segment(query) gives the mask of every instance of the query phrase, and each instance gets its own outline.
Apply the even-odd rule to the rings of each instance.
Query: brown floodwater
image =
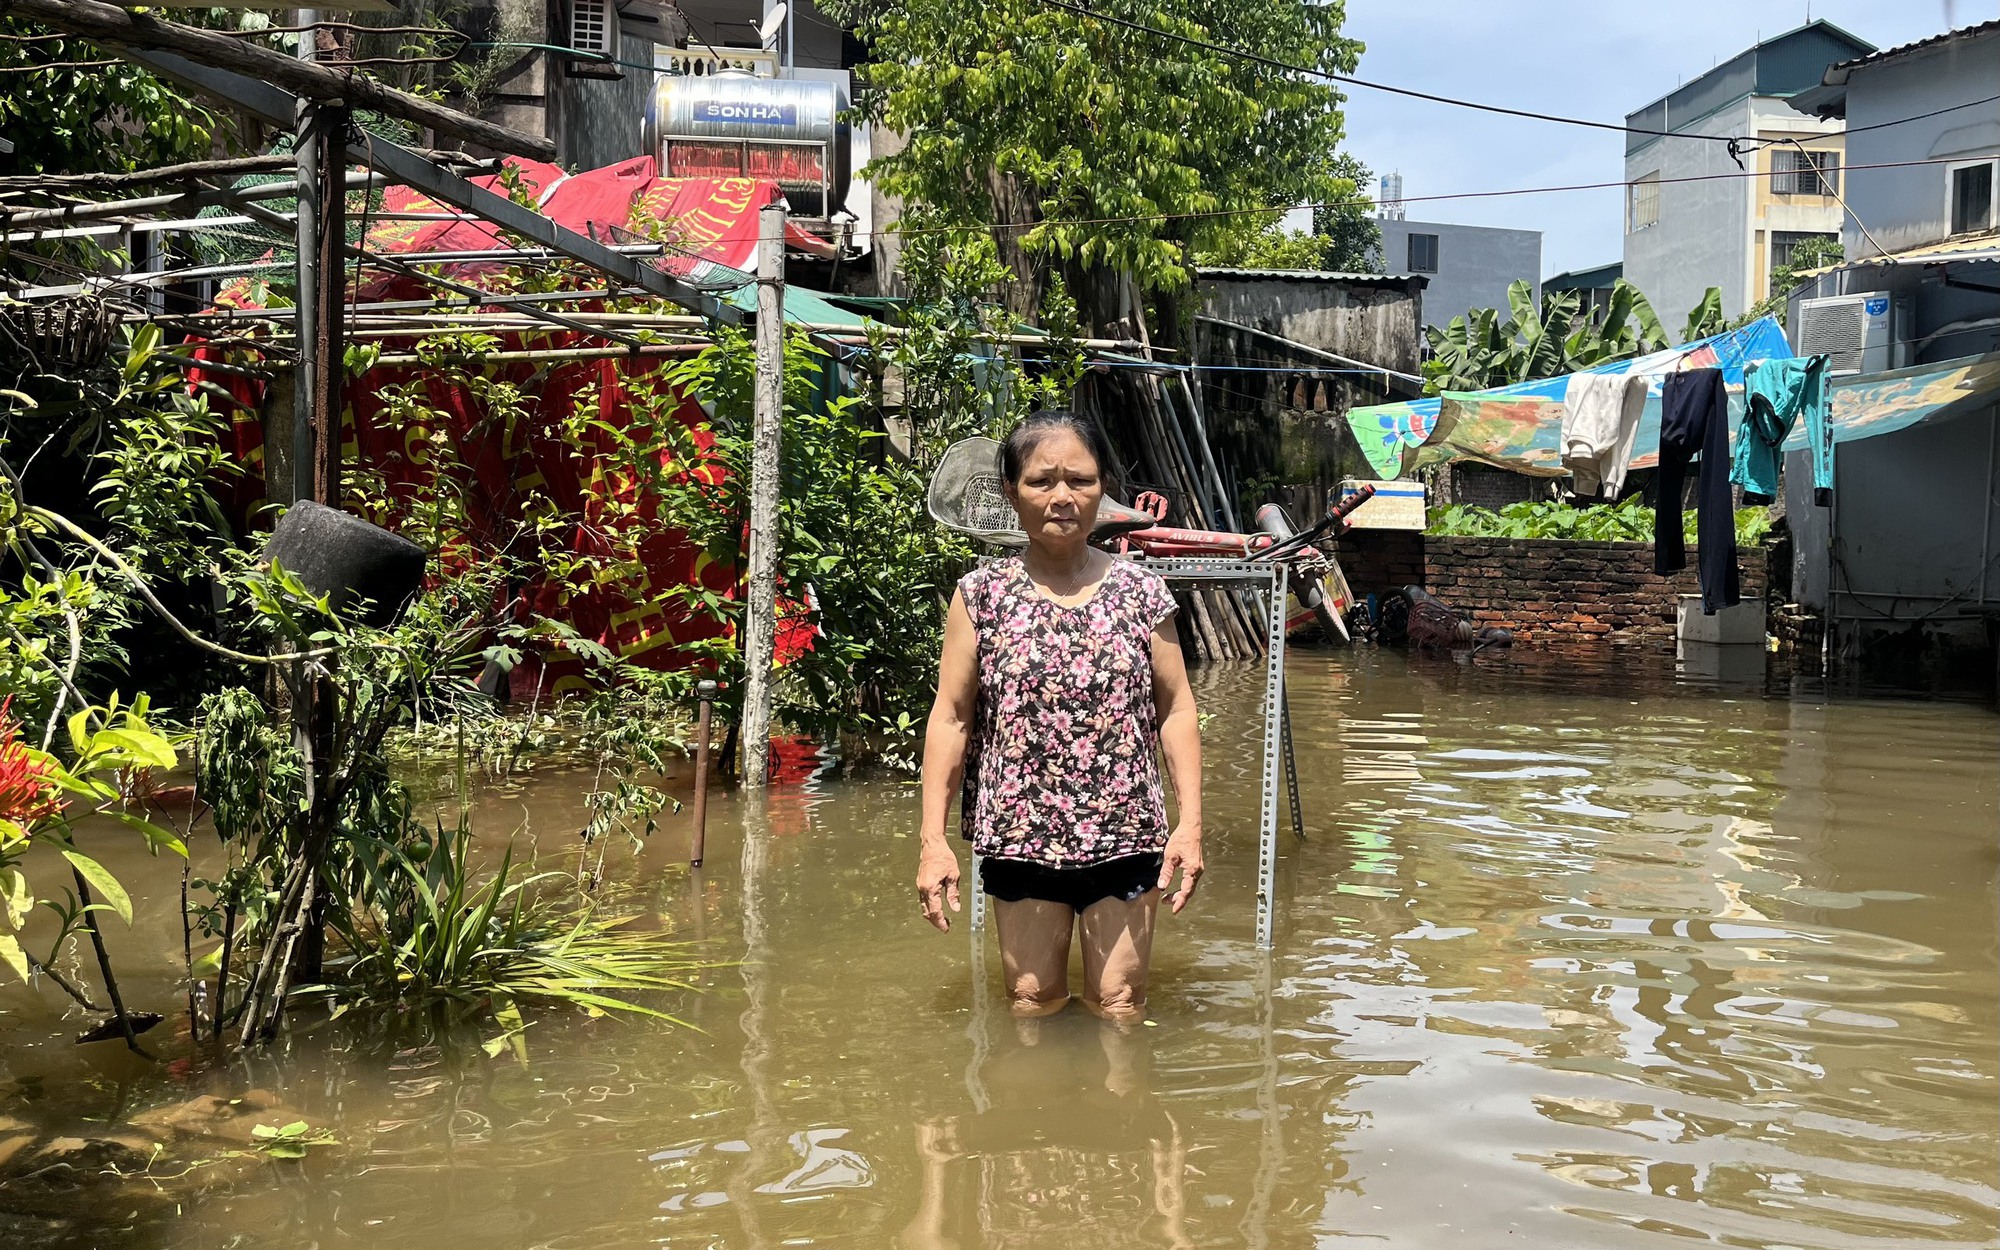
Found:
[[[1243,667],[1197,673],[1206,724],[1210,872],[1191,911],[1162,923],[1148,1026],[1120,1034],[1079,1012],[1018,1026],[997,993],[997,948],[923,926],[911,889],[919,797],[912,783],[817,776],[750,806],[727,794],[712,804],[708,867],[688,873],[684,817],[608,870],[621,890],[729,962],[675,1008],[701,1028],[543,1016],[528,1030],[529,1062],[420,1048],[389,1054],[352,1045],[335,1027],[296,1033],[272,1053],[219,1063],[194,1057],[170,1021],[149,1038],[160,1063],[133,1061],[114,1043],[81,1047],[54,991],[0,990],[0,1114],[55,1129],[205,1093],[271,1092],[337,1139],[305,1158],[93,1186],[68,1213],[13,1214],[0,1188],[0,1242],[108,1247],[790,1247],[1442,1246],[1838,1248],[1995,1244],[2000,1226],[2000,719],[1983,706],[1685,681],[1646,663],[1597,667],[1528,656],[1467,664],[1364,651],[1295,655],[1292,679],[1307,840],[1283,832],[1274,952],[1253,945],[1261,674]],[[137,931],[112,934],[135,1005],[173,1011],[179,943],[172,864],[116,858],[142,909]],[[477,793],[479,827],[559,851],[581,823],[572,774]]]

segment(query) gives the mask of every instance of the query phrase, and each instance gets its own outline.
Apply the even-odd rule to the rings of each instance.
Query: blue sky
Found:
[[[1686,0],[1644,5],[1605,0],[1347,0],[1346,33],[1367,43],[1358,76],[1484,102],[1613,122],[1758,41],[1802,25],[1808,12],[1882,48],[1904,43],[1948,29],[2000,17],[2000,0],[1749,0]],[[1622,135],[1492,115],[1354,88],[1347,103],[1347,148],[1379,174],[1400,169],[1408,196],[1528,186],[1614,181],[1623,176]],[[1542,230],[1544,275],[1620,258],[1622,193],[1612,190],[1411,205],[1411,218]]]

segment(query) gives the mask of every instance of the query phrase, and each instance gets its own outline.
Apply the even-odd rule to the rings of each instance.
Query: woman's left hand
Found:
[[[1178,914],[1192,897],[1203,871],[1203,863],[1200,824],[1183,822],[1175,828],[1164,849],[1163,862],[1158,888],[1164,893],[1171,885],[1177,868],[1181,875],[1181,888],[1167,899],[1172,912]]]

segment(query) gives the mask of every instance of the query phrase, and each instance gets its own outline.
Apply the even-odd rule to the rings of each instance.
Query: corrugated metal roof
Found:
[[[1983,37],[2000,31],[2000,19],[1945,32],[1920,40],[1828,66],[1819,85],[1791,97],[1789,102],[1793,108],[1803,113],[1824,118],[1845,116],[1847,85],[1852,71],[1858,68],[1876,66],[1956,42]]]
[[[1196,266],[1196,276],[1240,280],[1278,280],[1340,282],[1369,285],[1402,285],[1415,281],[1428,285],[1429,277],[1422,275],[1392,275],[1308,270]]]
[[[1874,266],[2000,260],[2000,229],[1963,235],[1905,250],[1840,262],[1801,272],[1798,276],[1803,278],[1840,270]]]
[[[1847,72],[1859,67],[1877,65],[1937,46],[2000,31],[2000,20],[1993,20],[1962,28],[1943,32],[1924,39],[1878,51],[1866,56],[1838,63],[1829,67],[1824,81],[1831,85],[1845,80]]]

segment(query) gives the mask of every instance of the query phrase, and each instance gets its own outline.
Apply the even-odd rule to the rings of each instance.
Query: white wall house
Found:
[[[1770,273],[1809,237],[1837,238],[1843,221],[1838,199],[1846,165],[1842,121],[1807,116],[1788,106],[1789,96],[1818,86],[1829,65],[1872,53],[1873,46],[1822,20],[1760,43],[1626,117],[1629,128],[1670,133],[1627,135],[1624,276],[1645,294],[1671,333],[1711,286],[1721,289],[1723,314],[1733,318],[1770,295]],[[1759,142],[1732,156],[1727,138],[1755,139]]]

